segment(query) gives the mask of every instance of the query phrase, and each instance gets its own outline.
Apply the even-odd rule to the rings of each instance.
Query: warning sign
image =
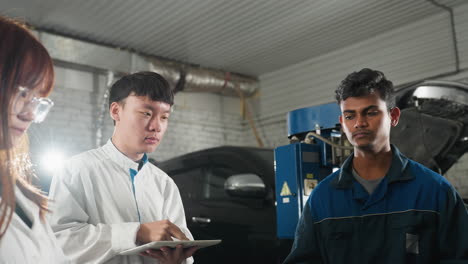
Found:
[[[292,195],[292,194],[288,185],[286,181],[283,184],[281,191],[280,196],[287,196]]]
[[[317,186],[318,182],[316,179],[304,179],[304,195],[308,196],[309,195],[310,195],[314,188]]]

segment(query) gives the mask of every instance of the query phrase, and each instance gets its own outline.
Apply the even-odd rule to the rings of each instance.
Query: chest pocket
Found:
[[[321,223],[320,232],[320,241],[322,241],[320,248],[323,257],[324,255],[328,261],[325,263],[348,263],[349,259],[355,258],[355,253],[352,245],[357,245],[355,240],[356,236],[353,231],[354,227],[353,223],[347,220],[343,219],[338,219],[336,220],[328,220]]]
[[[393,254],[390,255],[395,257],[391,263],[410,263],[433,263],[438,254],[437,249],[437,232],[438,218],[436,213],[428,212],[412,211],[393,215],[392,214],[390,221],[390,235],[392,247]]]

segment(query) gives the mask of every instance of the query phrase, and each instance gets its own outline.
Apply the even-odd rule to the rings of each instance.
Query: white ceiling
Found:
[[[208,67],[256,76],[276,70],[357,42],[434,14],[445,11],[426,0],[175,0],[0,0],[0,14],[24,20],[36,28],[85,40]],[[466,2],[468,0],[437,0],[437,2],[452,7]]]

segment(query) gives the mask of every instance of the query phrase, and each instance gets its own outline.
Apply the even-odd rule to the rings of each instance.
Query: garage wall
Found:
[[[446,173],[444,176],[450,181],[460,194],[463,198],[468,199],[468,153],[465,153]],[[468,84],[468,72],[465,72],[462,76],[457,75],[447,79],[462,82]]]
[[[283,69],[260,76],[261,86],[260,106],[258,120],[261,132],[267,143],[272,147],[288,143],[286,124],[286,113],[294,109],[327,103],[334,102],[334,89],[347,74],[365,67],[380,69],[396,85],[441,75],[453,73],[456,68],[449,16],[447,12],[443,12],[397,29],[383,33],[374,37],[333,52],[323,55]],[[468,69],[468,15],[468,3],[455,9],[455,19],[460,59],[462,69]],[[468,174],[468,160],[464,157],[450,173],[452,181],[466,181],[465,186],[468,186],[466,178]],[[468,190],[463,194],[468,198]]]
[[[333,101],[333,90],[348,73],[367,67],[375,68],[384,72],[395,85],[423,79],[455,71],[455,58],[448,13],[444,12],[391,31],[383,33],[375,37],[347,47],[303,62],[277,71],[260,76],[262,89],[261,106],[261,117],[266,118],[282,114],[291,110],[312,105],[322,104]],[[461,52],[463,67],[468,66],[468,20],[461,14],[468,9],[468,5],[463,5],[457,9],[457,28],[459,39],[458,44]]]
[[[42,160],[47,152],[52,150],[62,152],[65,158],[96,147],[96,134],[98,121],[101,111],[103,94],[106,88],[106,76],[92,71],[60,67],[55,67],[56,75],[56,83],[54,91],[50,97],[55,104],[46,120],[40,124],[33,124],[29,131],[31,154],[33,160],[37,165],[37,171],[41,174]],[[159,147],[149,156],[157,160],[164,160],[190,151],[223,145],[243,145],[245,130],[240,113],[240,104],[238,98],[226,97],[214,94],[202,93],[176,93],[174,111],[171,115],[169,126],[165,137]],[[103,126],[102,145],[112,136],[113,124],[106,110]]]
[[[455,14],[455,18],[457,37],[459,45],[458,46],[460,55],[461,63],[461,68],[466,69],[468,68],[468,12],[468,4],[463,4],[465,5],[460,6],[454,10]]]
[[[163,160],[193,151],[213,147],[224,145],[244,145],[244,130],[242,124],[243,123],[240,112],[240,104],[238,98],[227,97],[208,93],[185,93],[181,92],[176,94],[174,111],[171,115],[170,120],[169,127],[161,144],[151,156],[157,160]]]
[[[454,54],[448,14],[444,12],[389,32],[385,32],[372,38],[347,47],[259,77],[262,88],[260,95],[249,100],[260,135],[267,148],[287,144],[286,113],[294,109],[333,101],[333,90],[348,73],[364,67],[371,67],[381,69],[396,85],[454,71]],[[44,123],[32,126],[30,131],[32,157],[38,162],[47,149],[60,149],[67,157],[95,147],[96,143],[96,127],[101,107],[102,95],[106,85],[106,76],[90,70],[82,70],[74,68],[56,67],[57,77],[55,92],[51,96],[56,105]],[[157,160],[163,160],[194,150],[223,145],[257,145],[250,126],[240,115],[240,99],[205,93],[178,93],[175,98],[176,104],[165,139],[151,157]],[[468,15],[468,4],[455,8],[458,44],[461,61],[461,68],[468,68]],[[147,64],[138,60],[138,56],[122,51],[115,64],[133,71],[147,69]],[[457,164],[449,173],[454,181],[460,178],[456,175],[467,175],[468,156]],[[106,113],[103,134],[104,143],[112,132],[112,124]],[[70,58],[78,63],[91,61],[81,58]],[[42,34],[42,40],[46,42],[46,47],[54,47],[54,43],[50,44]],[[102,61],[90,66],[99,68]],[[115,52],[111,52],[110,58],[115,58]],[[91,48],[89,54],[95,54]]]
[[[377,36],[335,51],[274,72],[260,76],[261,86],[260,108],[258,122],[263,134],[273,146],[287,143],[286,130],[281,124],[285,124],[286,113],[292,110],[304,107],[332,102],[334,90],[341,80],[349,73],[367,67],[378,69],[384,72],[391,81],[396,85],[448,73],[455,71],[455,56],[448,13],[444,12]],[[456,27],[462,68],[468,68],[468,20],[465,15],[468,11],[468,5],[459,6],[455,11],[456,17]]]
[[[468,154],[464,153],[466,154],[455,164],[453,166],[444,176],[448,179],[457,190],[461,196],[465,199],[468,199],[468,178],[467,180],[468,172]]]
[[[31,150],[33,157],[40,157],[50,150],[60,151],[66,156],[70,156],[91,148],[94,146],[96,139],[96,126],[100,107],[101,95],[104,88],[106,80],[105,76],[85,71],[55,67],[56,78],[54,90],[49,97],[54,101],[54,106],[44,122],[37,124],[32,124],[28,132],[30,139]]]
[[[260,76],[262,91],[261,89],[259,123],[265,127],[264,131],[265,135],[272,138],[276,136],[274,130],[267,128],[271,126],[276,126],[275,120],[284,121],[287,112],[298,108],[326,103],[334,101],[333,94],[335,88],[344,77],[351,72],[366,67],[381,69],[387,76],[396,85],[452,72],[455,70],[455,58],[448,13],[444,12],[392,31],[383,33],[375,37],[333,52]],[[468,3],[455,9],[455,19],[461,68],[468,69],[468,8]]]

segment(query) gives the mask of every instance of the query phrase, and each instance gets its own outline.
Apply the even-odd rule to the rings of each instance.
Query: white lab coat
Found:
[[[102,147],[88,151],[71,158],[55,175],[52,181],[50,192],[50,199],[54,202],[52,208],[53,212],[50,217],[51,226],[66,255],[70,257],[74,263],[159,263],[155,259],[137,256],[119,256],[119,252],[136,246],[135,242],[140,223],[150,222],[168,219],[179,227],[189,239],[194,239],[186,225],[185,215],[179,191],[176,185],[168,175],[149,162],[145,164],[134,178],[133,185],[130,174],[130,169],[137,171],[138,164],[121,153],[110,140]],[[188,258],[185,263],[193,263],[193,258]]]
[[[0,241],[0,263],[4,264],[12,264],[16,263],[21,264],[38,263],[42,264],[57,263],[68,263],[62,250],[58,244],[54,235],[47,221],[42,221],[39,216],[39,207],[33,202],[26,197],[24,195],[19,188],[15,186],[15,192],[16,200],[32,223],[32,227],[27,226],[21,218],[15,212],[6,232]]]

